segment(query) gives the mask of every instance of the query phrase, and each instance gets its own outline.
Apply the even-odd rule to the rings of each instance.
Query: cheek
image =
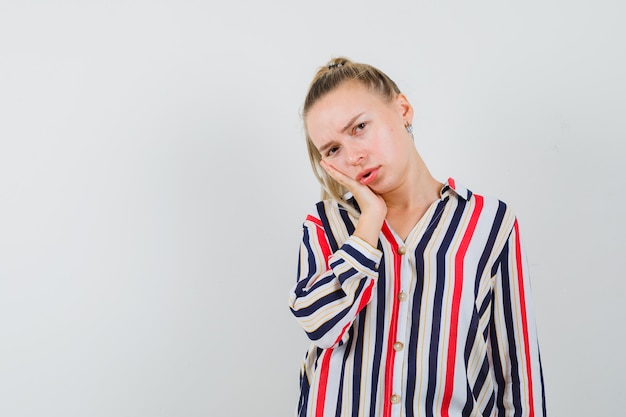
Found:
[[[406,143],[405,132],[398,129],[393,128],[389,128],[387,132],[386,139],[385,147],[388,154],[404,153],[407,151],[406,147]]]
[[[391,136],[386,135],[376,142],[375,146],[372,149],[372,153],[380,158],[384,158],[386,160],[390,158],[395,152],[396,144]]]
[[[354,167],[353,165],[345,163],[342,163],[340,167],[337,168],[345,175],[354,180],[356,177],[358,173],[359,169]]]

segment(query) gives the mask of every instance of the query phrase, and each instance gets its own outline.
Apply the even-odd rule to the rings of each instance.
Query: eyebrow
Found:
[[[352,117],[344,126],[340,131],[342,134],[346,132],[356,121],[358,119],[365,113],[363,112]],[[332,146],[335,142],[336,141],[331,141],[321,146],[318,150],[320,154],[324,152],[324,151]]]

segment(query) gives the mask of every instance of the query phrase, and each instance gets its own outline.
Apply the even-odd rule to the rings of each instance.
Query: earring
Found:
[[[409,123],[407,123],[407,125],[405,127],[408,133],[411,134],[413,133],[413,126]]]

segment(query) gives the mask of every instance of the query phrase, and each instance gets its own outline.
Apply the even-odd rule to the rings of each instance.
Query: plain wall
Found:
[[[617,1],[436,2],[329,0],[311,2],[279,1],[3,1],[0,5],[0,413],[3,417],[196,416],[291,416],[296,407],[298,371],[308,342],[287,308],[287,295],[294,282],[302,220],[320,193],[308,166],[299,111],[306,89],[317,67],[339,54],[380,67],[400,85],[415,107],[415,144],[438,179],[453,177],[477,193],[504,198],[517,212],[530,263],[550,416],[621,415],[620,399],[624,398],[626,294],[624,208],[626,116],[625,3]]]

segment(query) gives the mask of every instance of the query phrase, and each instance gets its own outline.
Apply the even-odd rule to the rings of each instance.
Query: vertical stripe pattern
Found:
[[[300,374],[300,393],[296,416],[301,417],[342,416],[367,417],[546,416],[543,380],[527,266],[516,217],[507,205],[499,200],[474,194],[450,178],[434,202],[403,242],[385,221],[376,248],[352,235],[357,220],[332,201],[321,201],[305,220],[299,256],[297,281],[290,293],[290,309],[312,342],[303,362]]]

